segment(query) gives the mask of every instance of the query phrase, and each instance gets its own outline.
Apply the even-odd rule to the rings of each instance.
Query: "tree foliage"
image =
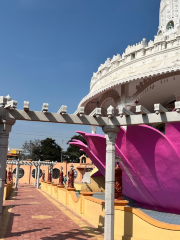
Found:
[[[43,162],[45,160],[57,161],[60,162],[61,160],[61,153],[62,149],[61,148],[56,142],[56,141],[50,138],[46,138],[46,139],[41,141],[41,148],[42,158]]]
[[[33,161],[40,160],[42,161],[47,160],[56,161],[60,162],[61,160],[61,153],[62,149],[61,148],[56,142],[56,141],[51,138],[45,138],[47,139],[43,140],[36,139],[33,141],[30,140],[29,142],[25,141],[22,148],[23,148],[21,159],[32,159]]]
[[[61,154],[62,148],[58,145],[54,139],[50,138],[47,138],[43,140],[35,139],[34,141],[30,140],[29,143],[27,140],[23,145],[23,151],[21,157],[20,155],[20,159],[31,159],[34,161],[38,160],[45,161],[45,160],[56,161],[61,162]],[[67,149],[67,150],[62,153],[62,159],[67,161],[76,163],[79,162],[79,158],[84,154],[87,155],[82,151],[80,151],[79,147],[77,147],[73,145],[69,145]],[[87,144],[86,140],[80,135],[75,135],[66,143],[69,144],[74,139],[82,141],[85,144]]]
[[[41,140],[37,139],[33,140],[35,141],[30,140],[29,142],[27,141],[25,141],[22,147],[23,150],[21,155],[20,158],[21,159],[31,159],[35,161],[36,160],[41,158]]]
[[[72,162],[76,163],[79,162],[79,158],[84,154],[86,155],[86,153],[82,151],[80,151],[79,147],[77,147],[73,145],[69,145],[66,152],[64,152],[64,156],[62,156],[66,159],[63,159],[69,161],[67,162]],[[80,135],[74,135],[67,143],[68,145],[70,141],[71,143],[73,139],[79,140],[83,142],[85,144],[87,144],[86,140]]]

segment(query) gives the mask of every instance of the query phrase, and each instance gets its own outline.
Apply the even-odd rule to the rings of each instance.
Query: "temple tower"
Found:
[[[178,28],[180,25],[180,0],[161,0],[160,6],[159,23],[158,35],[164,34],[162,35],[168,35],[172,33],[177,33]]]

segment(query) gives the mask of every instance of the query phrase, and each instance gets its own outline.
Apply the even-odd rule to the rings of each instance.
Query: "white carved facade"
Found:
[[[163,33],[163,34],[167,34],[168,33],[168,29],[169,25],[168,25],[172,20],[172,22],[174,26],[173,28],[175,33],[177,29],[180,25],[180,0],[161,0],[160,7],[159,27],[159,31]]]
[[[90,85],[90,93],[82,99],[79,105],[85,108],[85,113],[88,114],[92,112],[95,107],[102,107],[102,115],[105,115],[107,108],[111,105],[116,108],[119,106],[125,106],[132,110],[137,102],[147,107],[152,106],[155,101],[159,102],[164,106],[166,106],[176,99],[180,99],[180,0],[161,0],[160,7],[160,19],[158,32],[153,41],[147,42],[144,37],[140,43],[127,47],[122,55],[118,54],[106,60],[93,75]]]

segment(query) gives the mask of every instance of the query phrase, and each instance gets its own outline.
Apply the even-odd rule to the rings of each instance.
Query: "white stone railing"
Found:
[[[168,36],[160,35],[155,37],[154,41],[150,41],[147,45],[146,39],[144,39],[139,43],[135,45],[127,47],[122,55],[118,54],[111,59],[109,57],[105,62],[105,63],[100,65],[97,72],[93,74],[90,85],[90,91],[92,91],[94,86],[95,86],[98,81],[99,80],[105,77],[118,69],[126,66],[135,62],[140,61],[144,58],[150,57],[159,52],[160,53],[167,50],[167,49],[171,49],[176,47],[180,45],[180,32],[176,35],[173,33]]]

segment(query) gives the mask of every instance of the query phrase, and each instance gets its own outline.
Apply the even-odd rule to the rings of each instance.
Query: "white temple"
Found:
[[[170,33],[174,33],[177,34],[177,30],[180,25],[180,1],[178,0],[161,0],[160,7],[159,25],[159,29],[158,34],[169,35]],[[171,31],[168,30],[172,29],[171,30]]]
[[[85,114],[89,114],[96,108],[102,108],[102,115],[106,117],[107,109],[111,104],[116,110],[120,106],[124,106],[133,112],[137,103],[146,107],[149,111],[153,111],[153,107],[154,103],[160,103],[169,110],[173,110],[175,100],[180,100],[180,0],[161,0],[160,7],[160,19],[158,32],[153,41],[147,42],[145,38],[139,43],[127,47],[122,55],[118,54],[106,60],[105,63],[101,64],[98,69],[93,75],[90,85],[90,91],[88,95],[83,98],[79,104],[79,107],[84,107],[85,111]]]

